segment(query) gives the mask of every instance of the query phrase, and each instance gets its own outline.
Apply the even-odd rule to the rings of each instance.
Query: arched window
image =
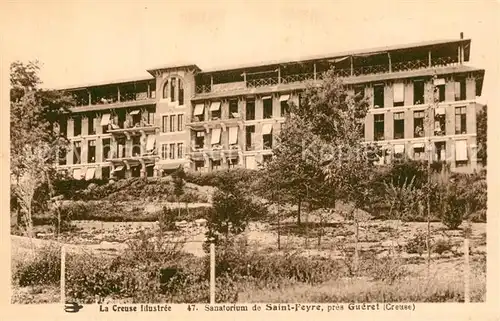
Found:
[[[176,82],[176,78],[171,78],[170,87],[170,97],[172,102],[175,101],[175,92]]]
[[[180,79],[177,80],[179,81],[178,88],[178,97],[179,105],[184,105],[184,96],[183,81]]]
[[[169,84],[168,79],[164,84],[162,92],[163,92],[162,97],[164,99],[168,98],[169,86]]]

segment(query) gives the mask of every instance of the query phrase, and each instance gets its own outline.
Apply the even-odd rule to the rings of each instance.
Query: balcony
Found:
[[[219,145],[215,146],[212,146],[212,148],[193,148],[192,151],[187,153],[188,158],[194,161],[197,160],[202,160],[205,158],[209,158],[216,159],[241,156],[242,148],[237,144],[233,144],[235,145],[231,145],[227,148],[223,146]]]
[[[133,126],[129,127],[125,124],[123,128],[119,127],[118,125],[112,124],[108,125],[109,127],[108,132],[116,136],[120,136],[123,135],[127,137],[144,135],[147,134],[154,134],[158,132],[160,127],[142,122],[136,124]]]

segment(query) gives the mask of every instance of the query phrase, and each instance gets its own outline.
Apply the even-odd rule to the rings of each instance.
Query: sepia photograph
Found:
[[[489,199],[488,168],[488,106],[494,105],[498,67],[496,1],[459,2],[365,2],[328,1],[231,1],[29,2],[5,3],[5,23],[17,27],[4,35],[5,44],[10,47],[8,63],[10,116],[10,230],[9,234],[11,305],[58,304],[61,311],[74,312],[94,304],[96,312],[167,312],[180,303],[186,311],[250,311],[250,304],[262,304],[262,311],[415,310],[415,303],[484,303],[492,299],[487,292]]]

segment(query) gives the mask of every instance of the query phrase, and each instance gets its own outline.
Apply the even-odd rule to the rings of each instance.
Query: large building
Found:
[[[61,131],[72,141],[69,152],[59,157],[60,168],[70,170],[75,178],[91,178],[157,176],[181,165],[190,170],[205,171],[237,167],[255,168],[270,157],[284,119],[284,112],[289,101],[299,104],[299,95],[308,82],[321,82],[323,72],[333,67],[352,93],[362,93],[370,100],[370,109],[365,121],[365,141],[380,144],[384,151],[379,163],[387,163],[397,154],[405,154],[412,158],[423,158],[429,147],[435,160],[447,160],[454,171],[470,171],[477,168],[478,162],[475,156],[476,140],[476,112],[481,106],[476,101],[482,90],[484,70],[468,66],[472,40],[461,37],[457,40],[437,41],[306,58],[300,61],[275,62],[229,69],[204,71],[195,65],[165,66],[148,70],[152,77],[63,89],[74,95],[77,103],[70,116],[61,121]],[[431,93],[434,86],[438,87],[439,108],[427,108],[433,100]]]

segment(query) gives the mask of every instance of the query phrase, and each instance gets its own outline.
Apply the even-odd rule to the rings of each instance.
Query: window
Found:
[[[102,140],[102,148],[103,156],[102,154],[103,160],[104,160],[112,158],[112,155],[110,154],[111,148],[111,139],[107,138],[103,139]]]
[[[446,131],[446,120],[445,111],[444,107],[439,107],[435,109],[434,124],[434,135],[438,136],[442,136],[445,135]]]
[[[221,107],[221,102],[219,101],[215,101],[217,102],[212,102],[210,106],[211,118],[211,119],[216,120],[221,118],[221,110],[220,105]]]
[[[445,100],[445,79],[441,78],[439,79],[434,79],[435,93],[436,99],[440,102],[446,101]]]
[[[74,136],[80,136],[82,131],[82,121],[80,117],[78,116],[74,118]]]
[[[236,168],[238,166],[239,158],[237,157],[233,158],[229,158],[228,161],[228,167],[231,168]]]
[[[104,134],[108,133],[109,128],[111,123],[111,115],[109,114],[103,114],[101,117],[101,123],[102,131]]]
[[[195,167],[195,171],[203,171],[204,169],[204,162],[203,160],[199,160],[194,162]]]
[[[109,179],[110,177],[110,167],[108,166],[104,166],[106,167],[101,167],[101,178],[105,179]]]
[[[229,102],[229,118],[237,118],[241,116],[239,116],[238,107],[238,100],[234,99],[231,99]]]
[[[169,132],[175,132],[175,115],[170,115],[169,130]]]
[[[423,137],[424,135],[424,111],[415,111],[414,114],[414,137]]]
[[[184,114],[179,114],[178,117],[177,128],[178,126],[178,131],[182,131],[184,130],[183,115]]]
[[[466,126],[466,107],[464,106],[462,107],[456,107],[455,110],[455,134],[465,134],[467,133]]]
[[[178,82],[179,89],[178,93],[179,97],[178,96],[179,105],[184,105],[184,92],[183,83],[181,79],[179,79],[179,84]]]
[[[92,135],[96,134],[96,130],[94,121],[95,117],[95,115],[91,114],[88,117],[88,135]]]
[[[468,162],[467,140],[458,140],[456,141],[455,142],[455,156],[456,166],[459,167],[463,166],[467,166]]]
[[[404,113],[402,112],[398,112],[400,113],[394,113],[394,139],[403,139],[404,137]]]
[[[67,119],[66,117],[62,117],[59,124],[59,128],[60,136],[67,137]]]
[[[272,133],[272,124],[264,124],[262,128],[263,146],[264,149],[272,149],[273,142],[271,141],[273,140]]]
[[[254,140],[255,130],[255,126],[246,126],[246,150],[249,151],[254,149]]]
[[[272,105],[272,101],[271,97],[264,97],[263,100],[263,118],[266,119],[272,118],[273,114]]]
[[[418,160],[425,160],[425,147],[416,146],[418,147],[414,147],[413,151],[414,149],[413,159]]]
[[[212,170],[217,170],[221,168],[221,161],[219,160],[212,160]]]
[[[419,105],[424,103],[424,81],[422,80],[417,80],[413,81],[413,88],[414,102],[413,100],[414,105]]]
[[[383,108],[384,106],[384,85],[382,84],[377,84],[379,85],[374,85],[374,108]]]
[[[162,119],[162,132],[164,132],[164,133],[168,131],[167,127],[168,117],[169,116],[163,116]]]
[[[288,94],[284,95],[281,95],[279,100],[280,102],[280,116],[284,118],[289,111],[289,107],[288,102],[290,98],[290,95]]]
[[[384,140],[384,114],[378,114],[374,115],[374,139],[377,141]]]
[[[141,114],[139,110],[135,110],[130,113],[132,117],[132,124],[135,128],[135,126],[140,126],[142,119],[142,118]]]
[[[246,100],[246,120],[255,120],[255,99],[251,98]]]
[[[393,88],[393,95],[394,107],[404,106],[404,92],[405,88],[404,87],[404,83],[400,82],[401,83],[394,83]]]
[[[177,146],[177,157],[178,159],[182,159],[184,157],[183,148],[183,143],[178,143]]]
[[[90,163],[95,163],[96,149],[96,140],[89,140],[88,143],[88,147],[87,162]]]
[[[454,90],[455,96],[455,101],[466,100],[466,82],[464,78],[462,78],[455,82],[455,92]]]
[[[176,78],[171,78],[170,85],[170,99],[172,102],[175,101],[175,90],[176,82]]]
[[[169,98],[168,97],[168,94],[169,84],[168,80],[167,80],[164,85],[163,88],[162,98],[165,99]]]
[[[195,147],[196,149],[200,149],[204,148],[205,135],[204,131],[199,131],[195,132]]]
[[[141,154],[141,146],[140,137],[138,136],[134,136],[132,139],[132,155],[133,157],[140,156]]]
[[[148,123],[152,125],[154,124],[155,120],[155,113],[153,112],[149,112],[148,115]]]
[[[272,155],[270,154],[266,155],[263,155],[262,160],[263,160],[263,164],[265,164],[269,163],[272,159]]]
[[[161,158],[163,159],[167,159],[168,157],[168,144],[162,144],[161,147]]]
[[[126,119],[126,115],[124,110],[119,110],[116,112],[118,116],[118,125],[120,128],[124,128],[124,124]]]
[[[169,145],[169,158],[171,159],[175,159],[175,151],[176,153],[175,147],[175,143],[174,145],[173,143]]]
[[[66,165],[66,152],[65,148],[58,147],[58,164],[61,165]]]
[[[444,142],[436,142],[435,145],[435,161],[445,161],[446,159],[446,147],[445,149],[446,143]]]
[[[74,147],[73,160],[73,164],[80,164],[81,162],[81,142],[77,141],[79,142],[74,142],[73,147]]]

